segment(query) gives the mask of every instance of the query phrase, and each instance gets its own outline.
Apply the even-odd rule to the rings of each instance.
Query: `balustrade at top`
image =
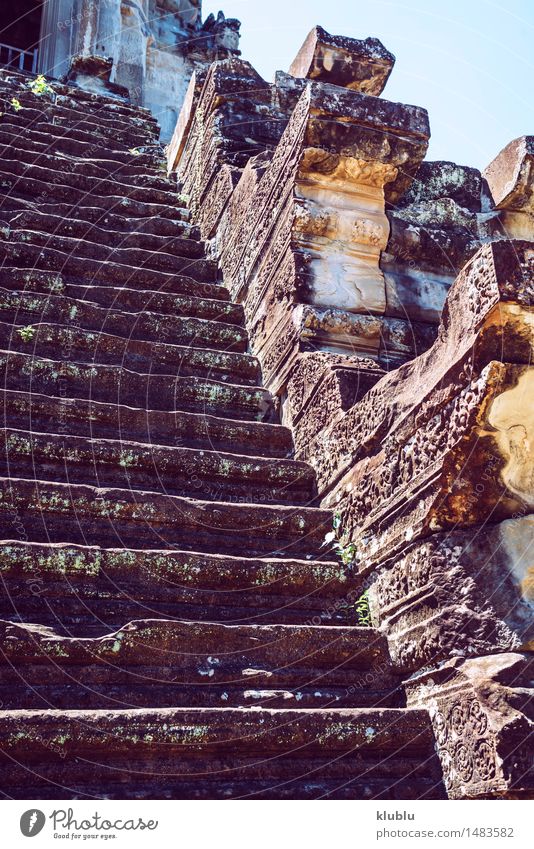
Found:
[[[6,44],[0,43],[0,66],[13,68],[35,74],[37,73],[38,57],[38,48],[30,50],[26,50]]]

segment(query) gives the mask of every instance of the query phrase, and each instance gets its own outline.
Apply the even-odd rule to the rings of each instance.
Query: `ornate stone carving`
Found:
[[[393,661],[405,674],[438,664],[454,655],[472,656],[490,652],[532,648],[534,640],[532,577],[528,549],[534,520],[529,516],[511,519],[484,529],[456,530],[447,534],[434,534],[427,540],[413,544],[378,568],[371,578],[370,594],[377,624],[387,635]]]
[[[534,250],[529,242],[499,242],[505,214],[523,215],[522,210],[495,210],[478,171],[445,163],[422,163],[428,130],[424,113],[335,85],[303,79],[333,79],[357,90],[374,76],[339,77],[345,45],[316,30],[289,75],[280,72],[270,87],[246,64],[233,60],[211,69],[203,86],[191,88],[191,107],[176,145],[181,181],[234,299],[243,304],[252,350],[258,356],[266,384],[279,395],[283,421],[292,427],[297,455],[314,466],[323,503],[339,512],[344,536],[356,545],[355,567],[366,582],[377,623],[387,637],[393,661],[401,674],[415,676],[405,684],[411,699],[430,709],[449,793],[455,797],[526,793],[529,785],[518,778],[526,759],[509,746],[511,738],[522,741],[528,724],[519,708],[512,719],[499,676],[488,658],[531,648],[532,569],[517,550],[529,531],[534,500],[534,423],[527,401],[534,387],[532,302],[534,295]],[[516,219],[517,232],[532,234],[527,224]],[[391,369],[377,380],[379,368]],[[443,307],[439,330],[433,330]]]
[[[436,672],[426,672],[410,680],[407,686],[409,705],[429,708],[432,720],[446,788],[450,798],[484,798],[490,795],[511,798],[531,797],[534,786],[533,759],[529,739],[532,733],[532,722],[522,708],[532,677],[532,660],[526,655],[508,653],[483,657],[467,661],[451,661]]]

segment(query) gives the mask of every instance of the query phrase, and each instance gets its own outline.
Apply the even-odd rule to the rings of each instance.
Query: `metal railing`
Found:
[[[29,72],[34,74],[37,73],[38,57],[38,48],[31,50],[25,50],[12,46],[0,43],[0,66],[15,68],[21,71]]]

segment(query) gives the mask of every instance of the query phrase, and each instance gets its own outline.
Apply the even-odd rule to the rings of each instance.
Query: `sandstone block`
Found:
[[[483,189],[481,174],[477,169],[447,161],[424,161],[420,166],[410,187],[400,202],[402,207],[426,201],[448,198],[454,201],[459,207],[472,212],[479,212],[481,208],[481,200]]]
[[[529,554],[534,517],[525,515],[496,524],[451,531],[446,534],[434,534],[426,540],[410,545],[378,569],[370,586],[371,605],[376,623],[387,635],[392,658],[397,667],[406,674],[425,667],[433,667],[455,656],[476,656],[501,651],[531,650],[534,646],[534,575]]]
[[[373,474],[370,463],[381,468],[385,455],[380,443],[425,421],[431,429],[433,415],[450,415],[464,397],[467,402],[475,384],[480,392],[487,379],[493,387],[490,400],[498,396],[492,394],[498,382],[503,392],[513,387],[513,382],[520,374],[510,365],[505,367],[510,383],[497,381],[499,362],[528,365],[532,361],[534,339],[529,308],[534,294],[532,283],[533,251],[529,242],[497,242],[483,247],[465,267],[449,292],[437,338],[431,349],[382,378],[341,420],[325,431],[322,437],[324,448],[317,453],[317,473],[324,492],[329,480],[339,479],[344,473],[350,473],[344,485],[351,485],[352,498],[357,490],[356,479],[361,473],[369,481]],[[492,521],[511,516],[519,498],[522,504],[527,496],[525,486],[501,506],[503,513]],[[487,438],[495,444],[500,468],[507,464],[496,437]],[[491,375],[488,373],[481,379],[481,372],[492,361],[498,362]],[[485,406],[490,397],[483,391],[478,401]],[[368,471],[358,470],[358,462],[365,459]],[[441,425],[442,431],[449,427],[449,420],[444,418]],[[463,500],[464,507],[470,502],[462,499],[456,502],[455,511]],[[331,497],[341,502],[341,490]],[[475,523],[483,519],[472,517],[471,522]],[[439,440],[424,448],[430,450]],[[440,530],[439,521],[433,530]],[[454,479],[463,477],[456,472]],[[528,381],[530,372],[522,379]]]
[[[534,136],[523,136],[509,143],[497,156],[484,171],[484,176],[489,186],[495,206],[500,209],[532,212],[534,208]]]
[[[532,656],[516,653],[505,653],[464,660],[451,660],[437,671],[425,672],[410,680],[407,687],[409,705],[427,708],[430,712],[445,783],[449,797],[458,799],[495,797],[516,799],[531,798],[534,790],[534,776],[532,750],[532,687],[533,665]]]
[[[355,356],[348,356],[324,352],[308,352],[300,355],[287,383],[287,397],[283,407],[283,421],[293,430],[296,452],[305,451],[316,435],[357,402],[383,375],[384,371],[374,360]]]
[[[306,78],[330,83],[375,96],[380,95],[384,88],[394,65],[395,58],[377,38],[361,40],[330,34],[320,26],[316,26],[310,32],[290,67],[289,73],[298,78]]]

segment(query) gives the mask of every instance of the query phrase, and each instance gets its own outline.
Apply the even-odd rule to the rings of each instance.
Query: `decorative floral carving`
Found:
[[[474,761],[478,775],[483,780],[489,780],[495,777],[496,772],[495,753],[494,749],[487,740],[478,740],[474,747]]]
[[[454,733],[461,737],[467,724],[468,712],[465,704],[460,702],[454,705],[449,715],[448,721]]]
[[[481,735],[486,732],[488,725],[487,716],[483,710],[478,700],[474,699],[469,704],[469,722],[475,733]]]
[[[469,782],[473,776],[474,764],[473,752],[464,743],[460,743],[456,745],[453,756],[453,764],[454,768],[464,782]]]

